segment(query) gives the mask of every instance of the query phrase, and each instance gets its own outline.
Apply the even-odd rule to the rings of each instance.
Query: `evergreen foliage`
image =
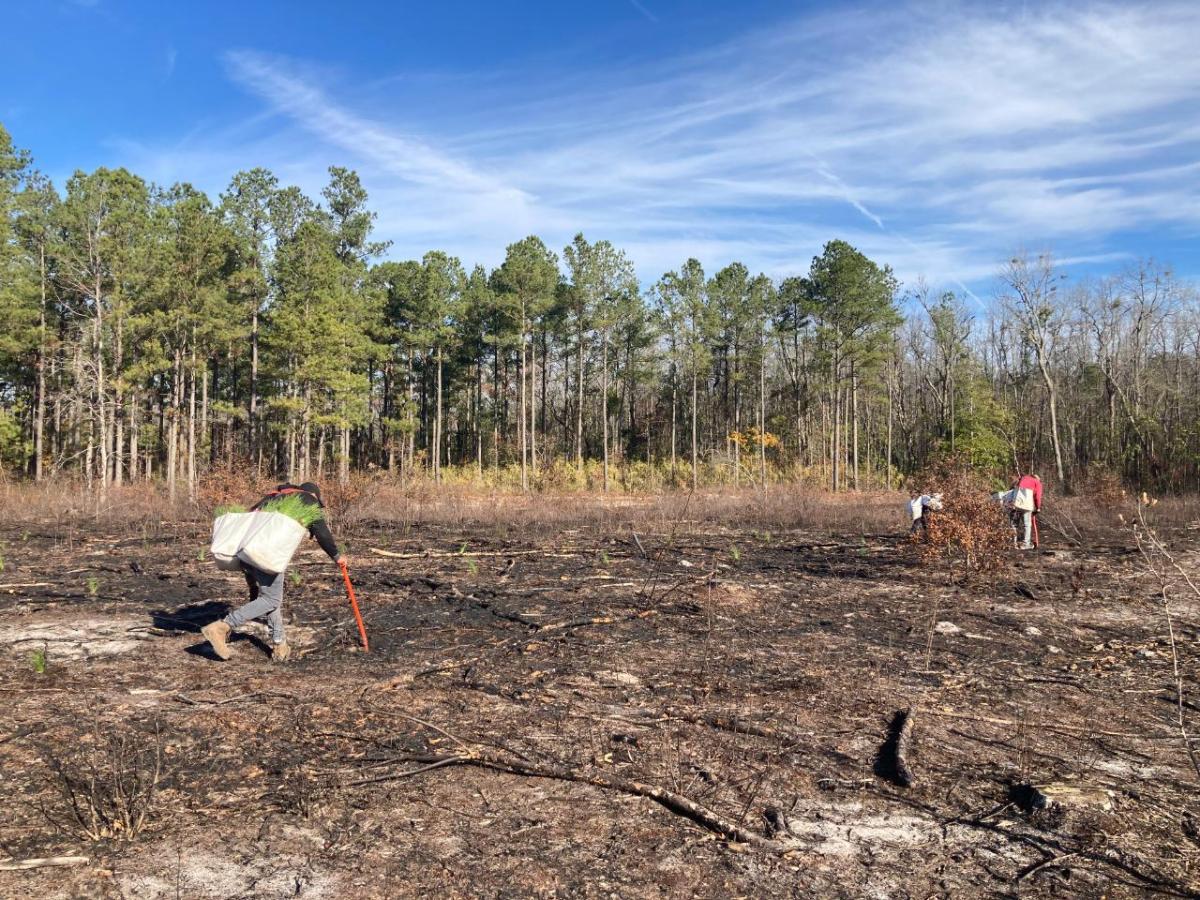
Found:
[[[578,234],[558,253],[533,234],[511,244],[493,271],[434,248],[417,260],[384,260],[367,191],[354,171],[335,166],[316,200],[261,168],[237,173],[215,203],[187,183],[159,187],[119,167],[72,174],[59,191],[0,125],[0,471],[36,479],[62,474],[83,477],[102,497],[110,486],[151,477],[195,499],[199,476],[218,467],[304,479],[347,478],[352,469],[535,488],[766,483],[773,479],[807,478],[835,489],[889,487],[946,452],[988,472],[1055,471],[1066,484],[1104,468],[1155,489],[1200,488],[1200,309],[1195,288],[1150,260],[1089,283],[1066,284],[1047,255],[1000,260],[997,303],[900,284],[888,266],[835,239],[795,274],[777,280],[732,260],[709,276],[695,257],[663,275],[635,271],[625,252],[608,241]]]

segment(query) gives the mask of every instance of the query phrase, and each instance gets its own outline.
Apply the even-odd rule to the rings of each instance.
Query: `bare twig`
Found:
[[[1182,743],[1196,776],[1200,780],[1200,762],[1187,727],[1185,712],[1186,704],[1169,592],[1170,584],[1165,565],[1157,565],[1153,558],[1155,554],[1166,560],[1169,565],[1181,574],[1189,586],[1200,596],[1200,591],[1170,553],[1154,531],[1146,524],[1144,504],[1138,504],[1138,522],[1133,529],[1134,539],[1148,570],[1158,581],[1162,608],[1168,635],[1176,693],[1177,726]]]

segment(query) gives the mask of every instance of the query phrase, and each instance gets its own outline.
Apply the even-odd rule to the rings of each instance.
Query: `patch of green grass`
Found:
[[[300,495],[292,494],[275,498],[267,502],[261,509],[265,511],[279,513],[287,516],[307,528],[324,518],[324,510],[315,504],[306,503]]]
[[[94,576],[87,578],[86,583],[89,595],[93,597],[98,595],[100,584],[99,579]]]
[[[30,662],[34,672],[39,675],[44,675],[46,671],[48,662],[47,651],[44,647],[30,653]]]

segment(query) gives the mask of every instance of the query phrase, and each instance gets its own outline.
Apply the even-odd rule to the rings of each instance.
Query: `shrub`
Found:
[[[155,810],[159,786],[163,775],[163,743],[161,728],[156,724],[151,732],[127,729],[103,730],[97,722],[91,732],[61,749],[45,750],[44,756],[50,771],[50,780],[60,797],[59,810],[44,809],[44,815],[58,828],[74,832],[91,841],[111,839],[134,840],[142,831]]]
[[[1010,523],[1003,507],[991,500],[991,487],[986,477],[980,473],[962,456],[949,455],[937,460],[913,478],[911,483],[921,491],[940,492],[943,496],[944,509],[932,516],[927,542],[922,545],[921,556],[930,561],[945,559],[960,560],[967,571],[994,572],[1008,565],[1012,557],[1013,537]]]

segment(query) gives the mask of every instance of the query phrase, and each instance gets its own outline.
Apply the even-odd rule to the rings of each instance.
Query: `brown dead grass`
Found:
[[[595,527],[612,531],[664,531],[684,527],[726,525],[763,530],[805,528],[835,534],[893,534],[907,526],[906,494],[882,491],[836,494],[803,485],[773,485],[765,492],[750,487],[635,493],[571,492],[527,494],[458,485],[436,486],[428,482],[404,483],[380,477],[356,476],[344,487],[328,481],[322,488],[334,527],[352,531],[381,526],[403,529],[425,526],[494,527],[541,532],[578,527]],[[0,516],[17,525],[55,523],[83,527],[100,519],[134,528],[151,529],[174,524],[205,525],[215,505],[248,501],[273,487],[277,480],[222,471],[198,485],[196,502],[190,501],[183,489],[172,505],[162,484],[138,483],[111,489],[103,506],[82,482],[62,479],[37,485],[25,482],[0,482]],[[1135,508],[1136,496],[1115,494],[1106,489],[1102,496],[1059,497],[1048,492],[1041,517],[1044,541],[1125,541],[1127,528],[1118,516]],[[1200,494],[1161,498],[1153,512],[1156,526],[1165,532],[1193,533],[1200,528]]]

